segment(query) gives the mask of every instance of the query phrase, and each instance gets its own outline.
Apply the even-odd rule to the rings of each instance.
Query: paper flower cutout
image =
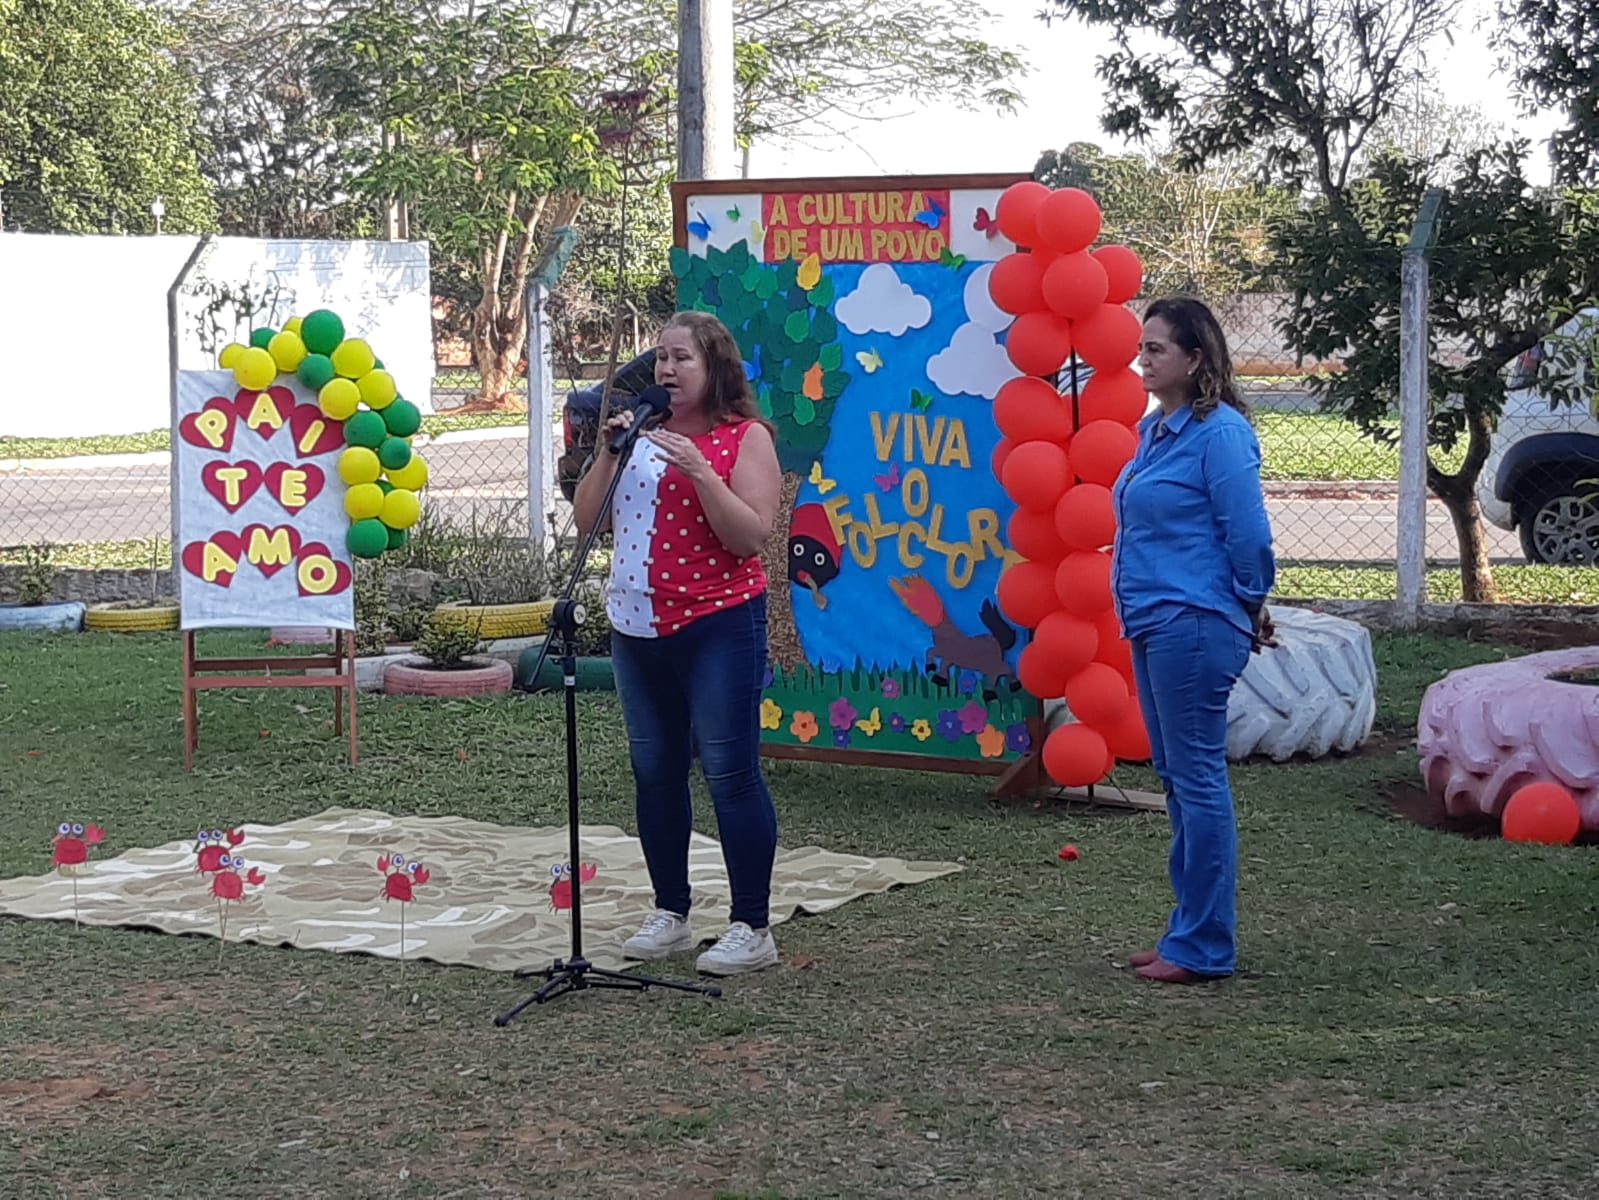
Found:
[[[789,732],[803,743],[808,743],[818,735],[820,730],[814,713],[807,711],[795,712]]]
[[[783,710],[773,699],[767,698],[762,701],[760,709],[760,720],[761,728],[767,730],[776,730],[780,728],[783,715]]]

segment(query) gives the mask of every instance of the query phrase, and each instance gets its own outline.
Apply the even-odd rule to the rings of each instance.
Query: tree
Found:
[[[1499,26],[1492,40],[1510,67],[1516,90],[1528,115],[1541,109],[1560,108],[1566,113],[1566,123],[1551,139],[1550,152],[1558,180],[1570,184],[1599,182],[1599,14],[1587,0],[1499,0]]]
[[[1460,546],[1463,598],[1471,602],[1492,599],[1494,588],[1475,490],[1508,385],[1506,368],[1599,289],[1599,197],[1531,188],[1523,175],[1524,141],[1473,152],[1448,182],[1439,244],[1430,258],[1428,445],[1427,485],[1447,505]],[[1296,349],[1319,358],[1340,360],[1341,369],[1312,378],[1323,407],[1342,412],[1380,443],[1397,441],[1401,254],[1437,161],[1392,154],[1375,159],[1370,173],[1346,187],[1344,211],[1321,201],[1276,231],[1284,275],[1292,281],[1294,302],[1286,331]],[[1561,403],[1585,403],[1578,374],[1567,369],[1563,378],[1549,373],[1541,382]],[[1464,455],[1452,473],[1438,459],[1464,441]]]
[[[8,226],[27,230],[77,232],[153,232],[152,204],[159,197],[165,206],[163,229],[200,232],[214,226],[214,207],[198,165],[194,98],[188,81],[168,56],[175,34],[167,19],[128,0],[0,0],[0,181]]]
[[[1266,186],[1248,178],[1245,163],[1237,157],[1200,169],[1179,167],[1170,151],[1110,156],[1093,143],[1078,142],[1059,152],[1047,151],[1035,166],[1034,177],[1052,188],[1075,186],[1094,194],[1105,216],[1100,240],[1128,245],[1144,263],[1144,288],[1147,295],[1178,293],[1219,297],[1259,287],[1270,265],[1266,238],[1272,221],[1294,210],[1295,197],[1284,189]]]

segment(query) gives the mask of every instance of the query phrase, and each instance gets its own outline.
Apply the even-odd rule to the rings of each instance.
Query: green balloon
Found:
[[[396,437],[408,437],[416,433],[421,423],[421,415],[417,406],[402,398],[397,398],[381,411],[382,418],[386,426],[388,433]]]
[[[324,354],[311,354],[302,360],[297,371],[298,377],[303,384],[313,392],[320,392],[323,387],[335,377],[336,372],[330,358]]]
[[[384,369],[384,362],[379,358],[374,357],[374,369]]]
[[[348,445],[367,447],[376,450],[383,444],[388,435],[383,416],[375,411],[360,411],[346,420],[344,426],[345,441]]]
[[[395,490],[395,485],[385,479],[380,478],[377,482],[384,495],[386,495]]]
[[[412,450],[408,443],[397,437],[386,437],[377,450],[379,459],[385,469],[394,470],[404,467],[412,458]]]
[[[380,520],[373,518],[360,520],[352,523],[347,536],[347,545],[353,555],[364,558],[376,558],[388,548],[389,540],[389,531]]]
[[[267,349],[276,331],[269,327],[261,327],[251,331],[250,344],[254,347]]]
[[[302,340],[311,354],[328,355],[344,340],[345,332],[343,321],[334,313],[324,308],[312,312],[303,319],[300,332]]]
[[[401,548],[405,545],[408,539],[408,530],[404,529],[388,529],[388,549],[392,550]]]

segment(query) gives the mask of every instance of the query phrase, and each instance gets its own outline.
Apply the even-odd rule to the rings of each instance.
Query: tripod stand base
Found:
[[[701,985],[661,979],[597,968],[581,957],[567,961],[558,959],[551,966],[542,970],[526,969],[514,973],[515,979],[542,975],[548,982],[511,1010],[495,1018],[495,1026],[504,1027],[529,1005],[555,999],[569,992],[600,988],[629,991],[641,991],[656,987],[717,997],[722,995],[721,987],[713,985]]]

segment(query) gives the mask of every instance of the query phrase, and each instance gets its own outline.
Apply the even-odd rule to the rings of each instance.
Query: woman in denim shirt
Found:
[[[1158,299],[1146,312],[1139,361],[1145,388],[1161,405],[1140,422],[1138,448],[1113,489],[1118,524],[1112,582],[1124,634],[1131,640],[1136,687],[1173,830],[1169,867],[1176,904],[1159,946],[1130,956],[1141,977],[1161,982],[1192,983],[1229,976],[1235,969],[1236,828],[1225,751],[1228,698],[1252,651],[1275,644],[1265,602],[1276,577],[1272,539],[1260,484],[1260,447],[1236,387],[1224,334],[1210,309],[1194,299]]]

